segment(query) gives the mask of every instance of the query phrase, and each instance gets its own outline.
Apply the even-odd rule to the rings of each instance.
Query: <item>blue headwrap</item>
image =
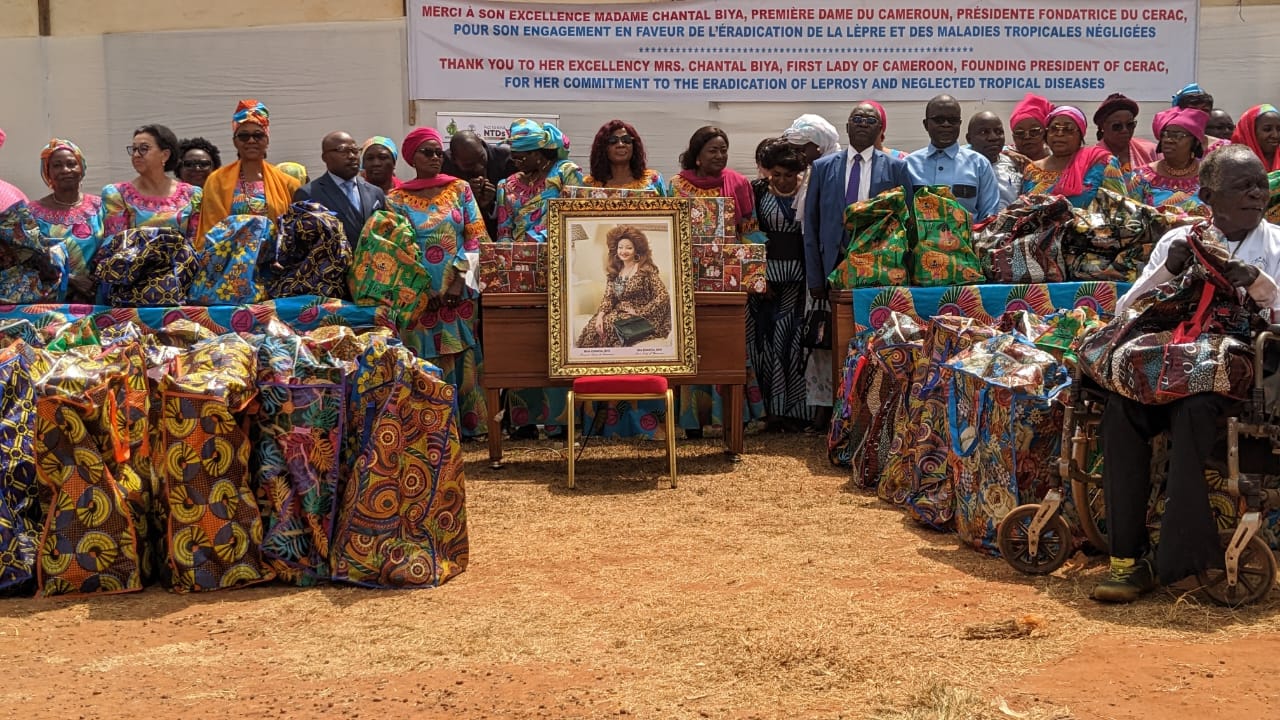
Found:
[[[1183,96],[1189,95],[1208,94],[1196,83],[1194,82],[1187,85],[1176,94],[1172,96],[1172,101],[1171,105],[1176,107]]]
[[[390,152],[394,163],[399,157],[398,148],[392,139],[384,136],[373,136],[365,141],[361,148],[361,164],[363,168],[363,158],[365,153],[373,145],[381,145],[387,148]]]
[[[540,124],[528,119],[521,118],[511,124],[509,141],[512,151],[527,152],[543,149],[553,149],[558,151],[558,155],[562,160],[569,156],[569,140],[558,127],[550,123]]]

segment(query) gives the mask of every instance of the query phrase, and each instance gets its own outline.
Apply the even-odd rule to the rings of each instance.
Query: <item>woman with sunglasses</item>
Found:
[[[69,140],[53,138],[41,152],[41,177],[52,192],[29,205],[30,212],[47,244],[59,244],[63,246],[70,276],[71,302],[93,302],[92,281],[87,278],[89,264],[103,240],[101,197],[81,192],[81,186],[87,166],[80,148]]]
[[[299,181],[266,161],[269,139],[269,111],[263,103],[251,98],[240,101],[232,118],[233,140],[237,153],[237,160],[212,172],[207,178],[204,188],[204,201],[198,234],[194,242],[197,252],[202,248],[205,234],[215,225],[232,215],[253,215],[266,216],[274,222],[289,209],[294,192],[300,187]]]
[[[1135,168],[1142,167],[1155,161],[1157,152],[1155,143],[1144,139],[1133,137],[1138,124],[1136,118],[1139,113],[1138,103],[1119,93],[1113,93],[1099,106],[1093,117],[1094,123],[1097,127],[1096,136],[1098,140],[1097,147],[1105,150],[1115,158],[1123,172],[1128,174]]]
[[[391,191],[386,200],[386,209],[406,217],[414,227],[418,246],[417,260],[432,278],[427,308],[400,330],[400,340],[416,354],[441,368],[445,380],[456,387],[463,437],[473,437],[487,433],[484,393],[478,383],[482,365],[481,349],[475,325],[478,307],[478,293],[466,285],[465,276],[471,264],[466,253],[478,253],[480,241],[488,241],[484,220],[467,181],[443,173],[444,149],[440,133],[432,127],[414,129],[403,141],[404,159],[416,172],[416,178]]]
[[[1125,178],[1126,193],[1131,199],[1149,206],[1174,209],[1189,214],[1208,215],[1208,208],[1198,196],[1200,161],[1205,153],[1206,131],[1209,115],[1200,109],[1174,107],[1156,114],[1152,124],[1153,133],[1160,141],[1161,159],[1138,168],[1126,176],[1122,173],[1117,161],[1113,159],[1107,170],[1108,179]]]
[[[604,124],[595,135],[590,153],[589,164],[590,174],[584,178],[585,185],[593,187],[652,191],[659,195],[664,193],[664,179],[659,172],[647,166],[647,156],[643,142],[633,126],[617,118]]]
[[[1015,107],[1009,119],[1009,123],[1014,142],[1012,150],[1031,161],[1042,160],[1050,154],[1046,141],[1045,129],[1049,114],[1055,106],[1047,99],[1029,92]]]
[[[176,178],[193,186],[203,188],[205,182],[212,171],[221,167],[221,160],[218,148],[207,140],[201,137],[180,140],[178,151],[179,162],[174,174]]]
[[[137,175],[133,180],[104,186],[101,195],[104,239],[127,229],[142,227],[169,227],[192,239],[198,231],[202,202],[202,189],[169,177],[166,173],[174,171],[178,163],[178,142],[173,132],[163,125],[149,124],[137,129],[127,150]]]
[[[1050,154],[1043,159],[1027,164],[1024,168],[1023,194],[1047,194],[1064,196],[1076,207],[1083,208],[1090,204],[1096,195],[1098,188],[1104,184],[1106,167],[1113,157],[1105,148],[1097,145],[1084,147],[1084,133],[1088,125],[1083,112],[1074,106],[1063,105],[1055,108],[1047,115],[1046,134]],[[1122,195],[1124,191],[1122,184],[1114,189]]]

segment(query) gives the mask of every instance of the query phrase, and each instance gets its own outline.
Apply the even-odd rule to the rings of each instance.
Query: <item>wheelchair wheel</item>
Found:
[[[1230,607],[1236,607],[1253,603],[1265,597],[1275,585],[1277,572],[1277,562],[1272,550],[1260,537],[1254,536],[1245,547],[1240,557],[1236,585],[1228,588],[1225,570],[1214,569],[1198,573],[1198,579],[1203,590],[1214,603]],[[1225,552],[1235,532],[1228,530],[1220,533],[1220,545]]]
[[[1041,531],[1037,552],[1032,556],[1029,547],[1029,532],[1031,524],[1040,506],[1036,504],[1026,504],[1013,509],[1000,523],[997,534],[997,544],[1003,558],[1014,569],[1026,574],[1049,574],[1061,567],[1072,553],[1073,541],[1069,526],[1059,511],[1053,515]]]
[[[1106,516],[1105,511],[1103,485],[1099,482],[1085,482],[1078,480],[1072,480],[1072,495],[1083,531],[1090,544],[1100,553],[1105,554],[1109,553],[1109,542],[1105,527]]]

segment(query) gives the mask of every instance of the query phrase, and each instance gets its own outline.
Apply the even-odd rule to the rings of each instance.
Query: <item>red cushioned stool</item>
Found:
[[[586,402],[628,400],[665,400],[665,434],[671,487],[675,488],[677,481],[673,394],[665,377],[652,375],[626,375],[622,376],[597,376],[576,378],[568,394],[567,413],[568,487],[575,488],[575,425],[576,403],[580,401]]]

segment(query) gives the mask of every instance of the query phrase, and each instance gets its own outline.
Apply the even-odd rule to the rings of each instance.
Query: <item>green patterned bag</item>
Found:
[[[914,211],[915,241],[911,247],[911,285],[926,287],[966,285],[981,283],[985,280],[981,264],[973,248],[970,216],[967,210],[956,201],[949,188],[942,186],[918,188],[914,198]]]
[[[420,262],[421,253],[418,247],[415,230],[408,218],[391,211],[378,211],[373,214],[366,223],[353,254],[350,276],[350,287],[354,302],[365,305],[380,305],[388,307],[398,327],[403,327],[425,309],[431,290],[431,278]]]
[[[827,278],[834,289],[849,289],[862,287],[898,286],[906,284],[905,254],[909,243],[908,228],[909,217],[903,190],[896,187],[873,198],[848,206],[845,215],[845,228],[850,232],[850,242],[844,256]]]

